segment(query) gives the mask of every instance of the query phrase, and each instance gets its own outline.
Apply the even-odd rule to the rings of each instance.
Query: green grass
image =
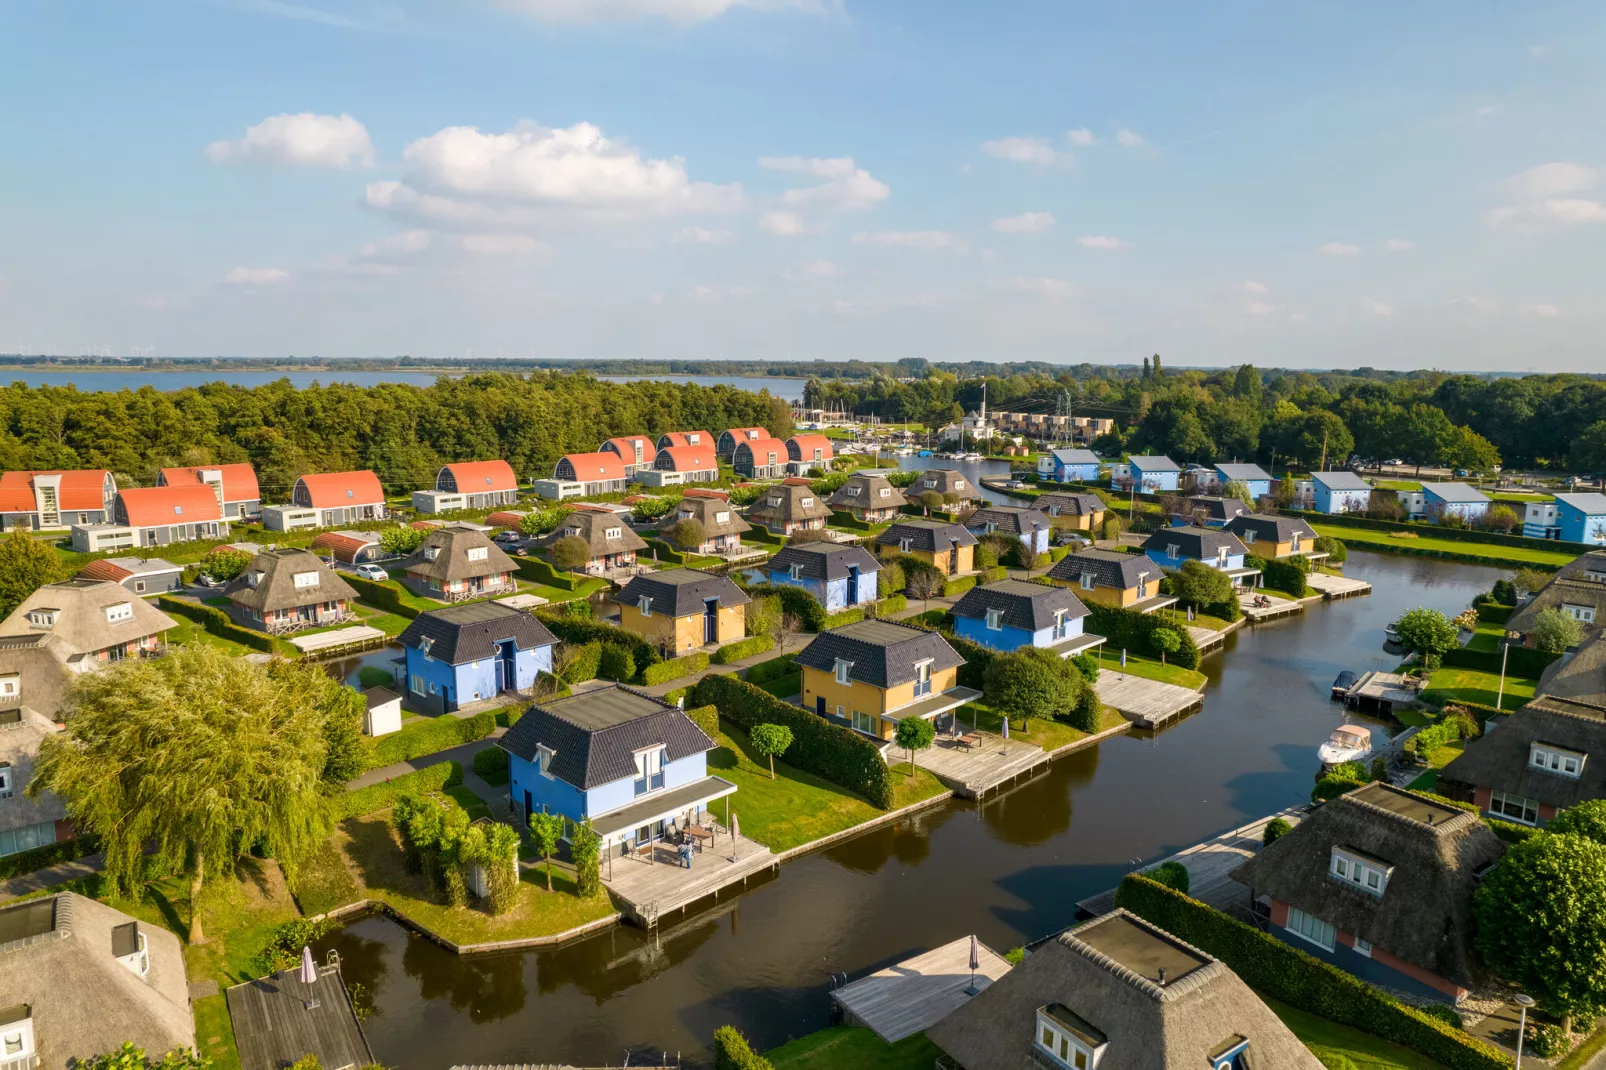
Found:
[[[793,1040],[765,1055],[776,1070],[930,1070],[941,1051],[921,1033],[905,1039],[894,1045],[888,1045],[869,1029],[844,1026],[834,1026]]]
[[[883,813],[864,799],[813,774],[792,768],[779,759],[775,762],[776,779],[770,780],[768,760],[752,751],[745,733],[723,723],[715,741],[720,745],[708,755],[709,771],[736,784],[739,789],[731,804],[739,815],[743,834],[779,853],[871,820]],[[948,790],[931,773],[920,767],[911,778],[907,762],[892,766],[895,793],[894,810],[944,793]]]
[[[801,669],[799,671],[785,675],[758,685],[761,689],[774,696],[784,700],[801,693]]]
[[[1496,545],[1439,538],[1412,531],[1418,537],[1411,539],[1392,538],[1393,533],[1355,527],[1317,523],[1312,525],[1317,534],[1339,538],[1349,546],[1388,551],[1404,546],[1487,559],[1493,564],[1538,565],[1554,568],[1567,564],[1577,556],[1571,553],[1518,546]]]
[[[1434,722],[1435,718],[1426,711],[1411,708],[1394,711],[1394,716],[1401,724],[1407,727],[1424,727]]]
[[[445,788],[445,794],[455,800],[468,814],[471,821],[490,817],[490,809],[488,804],[469,788],[464,785]]]
[[[1173,663],[1162,664],[1159,659],[1129,652],[1126,670],[1129,674],[1197,690],[1206,680],[1206,674],[1181,667]],[[1121,671],[1118,651],[1109,651],[1102,667],[1117,671]]]
[[[171,645],[197,645],[214,646],[234,656],[240,656],[256,653],[253,649],[235,641],[220,637],[206,631],[199,623],[183,617],[174,616],[177,626],[165,633],[167,642]]]
[[[1444,1070],[1442,1065],[1406,1048],[1353,1028],[1335,1023],[1266,997],[1265,1002],[1328,1070]]]
[[[200,1054],[210,1060],[212,1070],[240,1070],[240,1062],[224,994],[214,995],[193,1001],[197,1048]]]
[[[302,913],[309,916],[326,913],[334,908],[354,902],[360,898],[356,882],[346,865],[343,857],[332,840],[326,840],[317,853],[302,866],[292,887],[292,892]]]
[[[1598,1028],[1592,1035],[1578,1045],[1563,1059],[1556,1066],[1556,1070],[1584,1070],[1601,1051],[1606,1048],[1606,1028]]]
[[[1465,649],[1472,651],[1492,653],[1499,653],[1500,641],[1504,636],[1506,625],[1480,621],[1475,630]]]
[[[1050,752],[1087,738],[1088,734],[1056,719],[1037,718],[1030,720],[1026,731],[1022,731],[1012,723],[1010,738],[1039,746],[1045,751]],[[982,731],[1002,735],[1002,715],[991,707],[981,703],[974,703],[961,708],[958,715],[962,728],[975,723]],[[1126,720],[1112,707],[1105,706],[1102,711],[1100,731],[1116,727]]]
[[[1375,489],[1402,491],[1421,491],[1422,483],[1418,481],[1404,480],[1374,480]]]
[[[1435,670],[1423,695],[1424,699],[1437,706],[1459,701],[1474,702],[1493,707],[1500,693],[1500,674],[1464,668],[1441,668]],[[1505,678],[1504,691],[1501,707],[1507,709],[1518,709],[1532,699],[1537,681],[1508,674]]]

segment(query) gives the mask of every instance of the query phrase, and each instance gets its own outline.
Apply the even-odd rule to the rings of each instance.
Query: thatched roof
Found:
[[[738,535],[750,531],[751,527],[724,497],[713,498],[693,495],[683,497],[672,510],[664,515],[658,526],[659,532],[667,533],[683,519],[695,519],[702,527],[707,538],[729,535]]]
[[[1530,601],[1511,616],[1507,623],[1507,630],[1526,633],[1531,630],[1540,612],[1550,608],[1560,608],[1564,603],[1594,607],[1597,624],[1606,620],[1606,582],[1589,578],[1593,575],[1606,577],[1606,549],[1583,553],[1560,569],[1551,580]]]
[[[224,593],[237,605],[261,613],[326,602],[357,599],[357,593],[316,555],[305,549],[281,547],[259,553],[245,571],[226,587]],[[315,572],[318,581],[298,586],[295,577]]]
[[[749,507],[748,520],[768,525],[830,517],[831,510],[822,497],[814,492],[809,485],[783,483],[768,487],[762,496]]]
[[[630,528],[624,516],[612,512],[578,509],[565,516],[560,525],[536,544],[543,549],[548,549],[560,539],[571,536],[579,537],[587,544],[590,558],[594,559],[610,554],[636,552],[646,548],[646,542]],[[611,530],[618,533],[611,539],[608,534]]]
[[[1031,953],[1023,962],[925,1033],[966,1070],[1039,1070],[1056,1065],[1036,1048],[1038,1011],[1043,1008],[1078,1031],[1105,1041],[1098,1070],[1209,1070],[1211,1055],[1239,1038],[1249,1041],[1243,1059],[1246,1070],[1321,1070],[1321,1063],[1229,967],[1141,919],[1119,910],[1070,930]],[[1165,984],[1159,984],[1159,968],[1166,968]]]
[[[877,509],[900,508],[909,502],[902,491],[892,485],[884,475],[868,473],[855,473],[827,500],[828,504],[840,509]]]
[[[12,797],[0,806],[0,831],[7,831],[62,819],[67,816],[64,801],[53,793],[44,793],[36,800],[28,798],[23,791],[31,778],[34,764],[44,739],[63,730],[57,723],[34,708],[0,708],[0,766],[10,766]],[[57,680],[65,678],[65,670],[52,660],[47,667]]]
[[[164,632],[177,626],[175,620],[111,580],[74,578],[40,587],[25,599],[0,625],[0,636],[29,635],[48,632],[58,636],[71,656],[96,651]],[[37,624],[30,616],[48,610],[56,611],[53,624]],[[107,609],[118,606],[119,612],[108,616]],[[126,607],[131,616],[122,616],[121,607]]]
[[[51,718],[60,717],[66,703],[71,674],[65,663],[75,654],[60,637],[48,632],[37,632],[30,635],[0,636],[0,676],[15,674],[19,677],[19,695],[0,699],[0,720],[20,709],[30,709]],[[0,807],[0,828],[14,827],[5,823],[5,809]],[[0,760],[4,759],[6,744],[0,737]]]
[[[460,525],[448,525],[429,534],[403,565],[409,576],[445,582],[512,573],[517,568],[511,558],[481,531]],[[476,560],[470,560],[470,549],[481,549],[486,552]]]
[[[1534,704],[1562,712],[1572,712],[1594,717],[1606,715],[1606,636],[1598,634],[1584,642],[1573,652],[1565,655],[1547,667],[1536,690]]]
[[[1478,815],[1379,781],[1332,800],[1230,873],[1234,880],[1313,915],[1439,977],[1470,988],[1474,981],[1472,897],[1481,871],[1504,853],[1504,846]],[[1377,860],[1393,867],[1381,896],[1374,895],[1331,874],[1334,847]]]

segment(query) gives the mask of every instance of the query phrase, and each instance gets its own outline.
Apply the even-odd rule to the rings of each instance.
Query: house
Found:
[[[1089,449],[1061,449],[1057,448],[1041,455],[1037,463],[1037,471],[1041,478],[1063,483],[1070,482],[1092,483],[1098,479],[1101,463],[1097,455]]]
[[[1423,483],[1424,514],[1437,521],[1453,514],[1468,524],[1473,524],[1482,520],[1490,504],[1490,499],[1478,490],[1462,482],[1444,482],[1440,483]]]
[[[1032,507],[1050,518],[1051,523],[1059,521],[1055,526],[1093,533],[1102,529],[1107,509],[1104,501],[1095,494],[1052,492],[1040,496],[1032,502]]]
[[[552,482],[561,486],[578,485],[574,496],[590,496],[600,494],[624,492],[628,481],[625,463],[618,455],[610,451],[565,455],[556,463]],[[542,496],[562,498],[572,496],[567,493],[551,495],[542,491]]]
[[[658,531],[665,536],[681,521],[690,520],[697,522],[703,528],[704,540],[691,550],[697,554],[716,555],[741,552],[741,535],[751,530],[751,525],[739,515],[724,496],[710,497],[689,494],[681,498],[675,509],[665,515],[658,524]]]
[[[1225,525],[1225,530],[1236,536],[1249,552],[1261,558],[1270,559],[1301,555],[1313,560],[1325,558],[1327,554],[1315,552],[1316,532],[1301,518],[1276,515],[1246,513],[1235,517]]]
[[[420,513],[439,513],[460,510],[483,510],[516,503],[518,495],[517,479],[508,461],[496,460],[459,462],[443,466],[438,473],[434,490],[415,490],[412,495],[412,506]]]
[[[785,547],[773,556],[765,566],[771,584],[803,587],[830,613],[876,602],[878,595],[878,574],[882,566],[868,551],[859,545],[816,542]]]
[[[559,814],[569,827],[588,821],[600,839],[604,854],[628,854],[663,838],[673,828],[697,823],[697,816],[713,802],[737,792],[735,784],[707,773],[707,753],[717,745],[678,707],[631,688],[615,684],[532,705],[496,744],[509,754],[510,794],[516,811],[526,816],[539,812]]]
[[[849,513],[856,519],[867,524],[882,523],[898,515],[907,500],[902,491],[892,485],[883,474],[855,473],[826,500],[834,509]]]
[[[1048,517],[1033,507],[983,506],[965,517],[964,526],[975,536],[999,533],[1018,539],[1030,557],[1046,553],[1049,546],[1051,527]]]
[[[1131,456],[1124,464],[1111,467],[1111,488],[1125,491],[1133,489],[1143,493],[1173,492],[1177,490],[1181,469],[1175,462],[1164,456]]]
[[[117,489],[114,477],[106,469],[91,470],[13,471],[0,475],[0,529],[51,530],[68,528],[75,524],[83,525],[104,523],[110,520]]]
[[[830,438],[820,434],[795,435],[787,440],[786,447],[789,473],[798,476],[808,476],[817,469],[823,473],[831,470],[835,451]]]
[[[0,625],[0,643],[11,637],[32,639],[52,655],[57,665],[70,673],[92,671],[129,658],[157,656],[165,650],[165,633],[178,625],[172,618],[111,580],[74,578],[43,586],[24,599]],[[47,698],[61,682],[43,679],[31,680],[21,672],[10,686],[20,689],[22,702],[51,717],[60,710],[60,700],[50,709],[50,703],[29,697],[37,690],[39,699]],[[35,668],[44,667],[44,662],[35,662]]]
[[[755,440],[744,440],[737,442],[732,452],[731,463],[736,474],[748,479],[778,479],[787,475],[787,455],[785,442],[777,439],[766,437]]]
[[[729,428],[719,434],[716,444],[716,452],[720,460],[726,463],[733,463],[737,447],[744,443],[754,447],[767,440],[775,443],[777,448],[782,448],[782,443],[771,435],[767,428],[761,427]]]
[[[1558,609],[1586,626],[1587,631],[1606,624],[1606,551],[1588,551],[1559,569],[1538,593],[1510,616],[1506,624],[1507,631],[1529,636],[1540,613],[1547,609]]]
[[[157,480],[157,487],[201,484],[210,487],[216,496],[224,518],[230,520],[243,520],[259,516],[261,509],[261,495],[255,470],[248,462],[218,465],[168,468],[160,469]]]
[[[1247,489],[1250,501],[1256,502],[1271,493],[1272,477],[1259,466],[1251,463],[1227,463],[1215,465],[1215,472],[1214,486],[1224,488],[1228,483],[1235,482],[1242,483]]]
[[[680,656],[704,646],[713,646],[745,637],[745,606],[752,600],[726,576],[689,568],[674,569],[642,572],[627,582],[614,598],[620,609],[620,627],[658,645],[670,657]]]
[[[130,488],[120,491],[113,500],[112,519],[108,523],[72,524],[71,539],[74,550],[88,553],[189,542],[201,539],[227,538],[230,526],[211,488],[199,483],[146,488]]]
[[[1145,555],[1090,549],[1068,555],[1052,566],[1047,574],[1049,579],[1074,586],[1082,600],[1108,606],[1133,609],[1147,613],[1174,604],[1177,598],[1160,594],[1161,570]]]
[[[1476,814],[1379,780],[1328,801],[1229,875],[1250,889],[1257,910],[1269,918],[1271,934],[1372,984],[1459,1003],[1475,985],[1473,892],[1504,851],[1502,843]]]
[[[4,640],[0,640],[0,857],[71,839],[76,835],[62,798],[47,791],[35,800],[25,794],[43,740],[64,730],[53,718],[59,708],[62,688],[55,687],[45,703],[53,709],[49,715],[25,704]],[[64,683],[64,677],[57,666],[41,665],[41,678]],[[39,656],[50,657],[42,649]]]
[[[77,574],[79,578],[108,580],[119,584],[136,595],[151,595],[183,590],[183,567],[160,558],[119,557],[98,559],[89,562]]]
[[[926,1036],[944,1052],[951,1070],[1020,1070],[1024,1067],[1071,1070],[1319,1070],[1324,1066],[1261,999],[1224,963],[1133,914],[1118,909],[1066,931],[1038,946],[1016,967],[926,1030]]]
[[[719,479],[718,461],[714,450],[708,446],[689,446],[669,446],[658,449],[652,468],[637,471],[636,477],[644,486],[661,486],[700,482],[713,482]]]
[[[980,692],[957,686],[957,669],[964,661],[939,633],[884,620],[865,620],[817,635],[795,658],[802,671],[802,704],[820,716],[885,742],[895,738],[897,722],[909,716],[931,721],[981,697]]]
[[[1427,499],[1421,488],[1414,490],[1396,490],[1396,498],[1406,519],[1411,520],[1421,520],[1427,517]]]
[[[946,505],[953,510],[963,510],[977,496],[977,488],[959,471],[951,469],[931,469],[921,472],[916,482],[910,489],[916,498],[927,492],[935,492],[942,496]]]
[[[365,531],[346,530],[319,533],[311,542],[310,548],[316,551],[324,551],[333,559],[348,565],[377,560],[386,556],[381,546],[382,533],[378,531]]]
[[[1173,513],[1170,519],[1172,526],[1186,526],[1193,525],[1212,528],[1226,527],[1230,521],[1237,517],[1249,514],[1252,510],[1248,504],[1239,499],[1212,495],[1194,495],[1187,499],[1187,514]]]
[[[562,501],[571,498],[578,498],[586,495],[585,484],[578,481],[551,479],[537,479],[532,482],[532,490],[538,497],[550,500]]]
[[[1089,614],[1085,605],[1067,588],[1016,580],[1005,580],[970,589],[952,608],[956,635],[996,650],[1010,651],[1026,646],[1048,649],[1064,657],[1086,652],[1102,644],[1105,637],[1083,634],[1083,618]]]
[[[625,473],[627,478],[652,467],[657,455],[657,448],[652,439],[645,436],[638,435],[611,438],[603,442],[599,447],[598,452],[610,452],[615,454],[623,463]]]
[[[296,479],[288,505],[263,506],[262,511],[263,525],[269,530],[290,531],[304,528],[341,527],[349,524],[386,519],[384,491],[377,476],[371,469],[336,473],[306,474]]]
[[[104,904],[70,891],[0,906],[0,1018],[0,1064],[12,1070],[68,1070],[90,1063],[96,1055],[116,1053],[125,1042],[144,1050],[153,1062],[169,1051],[197,1046],[182,948],[179,939],[163,927],[135,919]]]
[[[397,639],[404,648],[408,703],[423,711],[444,715],[476,702],[493,699],[506,691],[528,692],[541,673],[552,673],[555,637],[534,615],[492,602],[479,602],[420,612]]]
[[[1552,498],[1538,501],[1530,501],[1522,503],[1523,513],[1523,525],[1522,534],[1529,538],[1557,540],[1561,539],[1561,531],[1558,520],[1558,509],[1556,500]]]
[[[1187,526],[1161,529],[1153,534],[1144,542],[1142,549],[1151,561],[1165,569],[1179,569],[1185,560],[1197,560],[1209,567],[1224,571],[1233,576],[1235,584],[1247,576],[1258,575],[1258,571],[1244,568],[1243,560],[1248,551],[1237,536],[1228,531]]]
[[[715,438],[705,431],[696,430],[684,432],[669,432],[660,436],[656,443],[656,448],[660,451],[672,447],[680,447],[713,448],[716,442]]]
[[[462,525],[449,525],[429,533],[403,565],[407,585],[420,595],[448,602],[455,602],[517,592],[516,566],[512,559],[482,532]]]
[[[231,603],[230,612],[243,626],[276,635],[349,622],[355,619],[352,605],[358,598],[356,591],[314,554],[307,550],[291,547],[277,547],[258,554],[244,571],[223,589]]]
[[[1331,515],[1350,513],[1363,513],[1368,509],[1373,487],[1352,471],[1322,471],[1311,473],[1312,485],[1311,506],[1315,511]]]
[[[1562,541],[1585,544],[1606,545],[1606,495],[1599,493],[1560,493],[1555,496],[1558,527]]]
[[[812,489],[807,479],[798,478],[769,487],[759,499],[748,509],[747,518],[773,534],[788,536],[796,531],[823,529],[832,510]]]
[[[882,554],[895,550],[932,564],[941,572],[949,576],[972,572],[974,568],[974,548],[977,542],[976,537],[961,524],[922,518],[913,518],[899,521],[875,537],[876,543],[884,548]]]
[[[591,575],[606,575],[618,569],[635,569],[637,552],[647,547],[646,542],[629,527],[624,518],[611,512],[585,509],[578,509],[564,517],[557,528],[537,541],[537,546],[548,551],[560,539],[574,537],[581,539],[587,546],[587,559],[579,571]]]

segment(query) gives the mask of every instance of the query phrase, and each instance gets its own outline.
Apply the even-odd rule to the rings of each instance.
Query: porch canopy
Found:
[[[982,691],[963,687],[956,687],[943,692],[931,694],[896,709],[880,714],[885,720],[900,721],[909,717],[929,719],[983,698]]]
[[[705,809],[710,802],[735,793],[738,786],[722,778],[712,776],[662,792],[654,793],[636,802],[593,819],[592,826],[606,848],[627,838],[638,828],[674,818],[689,811]]]

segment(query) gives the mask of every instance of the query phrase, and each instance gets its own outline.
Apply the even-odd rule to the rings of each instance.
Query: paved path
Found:
[[[104,868],[104,854],[97,853],[81,859],[65,862],[0,882],[0,903],[44,889],[58,886],[67,882],[99,872]]]
[[[390,780],[447,761],[457,761],[464,767],[465,779],[472,774],[472,762],[474,755],[493,746],[497,740],[507,732],[505,728],[497,727],[489,737],[442,751],[370,770],[346,784],[347,790],[355,790]]]

